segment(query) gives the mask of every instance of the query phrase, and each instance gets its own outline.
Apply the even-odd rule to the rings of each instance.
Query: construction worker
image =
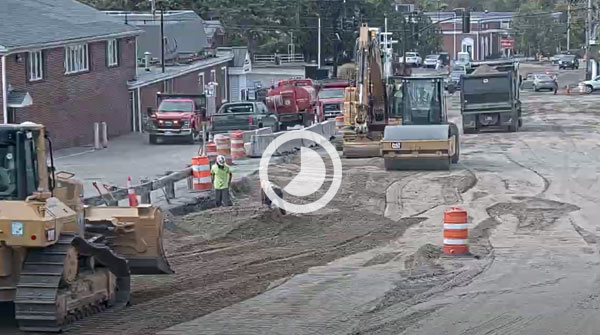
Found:
[[[231,206],[232,204],[230,197],[229,190],[229,186],[231,182],[232,178],[232,172],[230,167],[226,165],[225,156],[219,155],[216,159],[216,164],[213,165],[211,169],[211,178],[213,186],[215,190],[215,199],[217,207],[222,206]]]
[[[283,199],[283,192],[280,187],[275,184],[275,183],[268,181],[262,181],[261,179],[260,183],[261,189],[261,197],[262,203],[270,208],[272,204],[276,206],[275,207],[279,208],[280,213],[285,216],[286,212],[286,211],[277,204],[278,203],[273,204],[272,200],[267,196],[264,190],[265,188],[270,187],[271,187],[274,192],[279,198]]]

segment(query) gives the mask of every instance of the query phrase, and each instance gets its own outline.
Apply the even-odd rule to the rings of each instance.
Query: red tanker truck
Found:
[[[269,109],[277,115],[282,130],[286,130],[288,126],[293,126],[299,124],[306,126],[311,125],[314,121],[318,121],[322,120],[322,115],[318,115],[317,102],[317,95],[311,79],[290,79],[277,82],[277,87],[272,89],[267,93],[266,102]]]

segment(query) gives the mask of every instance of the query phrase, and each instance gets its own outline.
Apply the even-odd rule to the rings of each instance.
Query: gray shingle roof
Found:
[[[166,40],[165,59],[172,59],[181,54],[201,52],[208,45],[203,22],[201,18],[192,11],[169,11],[164,13],[164,33]],[[161,50],[160,35],[160,15],[153,15],[149,13],[132,13],[116,11],[107,11],[106,14],[123,22],[127,21],[131,25],[143,30],[144,34],[138,38],[138,58],[144,57],[144,52],[150,52],[153,58],[159,58]]]
[[[125,25],[120,21],[75,0],[0,0],[0,45],[9,49],[23,47],[46,45],[87,38],[95,38],[117,34],[128,35],[133,35],[141,33],[136,27]]]

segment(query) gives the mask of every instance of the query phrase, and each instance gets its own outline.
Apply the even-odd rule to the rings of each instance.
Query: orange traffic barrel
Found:
[[[216,135],[215,137],[215,141],[216,145],[217,155],[221,155],[225,156],[226,162],[228,164],[232,164],[231,149],[231,142],[229,137],[224,135]]]
[[[344,118],[343,114],[339,114],[341,115],[336,116],[335,121],[335,125],[336,129],[342,129],[344,126]]]
[[[449,210],[445,211],[444,216],[443,247],[443,253],[449,255],[464,255],[469,253],[468,244],[468,233],[467,212],[459,207],[453,207]]]
[[[215,162],[216,160],[217,155],[217,151],[216,144],[213,142],[207,142],[206,147],[206,154],[211,164]]]
[[[202,191],[211,189],[211,185],[210,166],[209,158],[205,156],[196,156],[192,158],[193,187],[193,189]]]
[[[243,132],[241,131],[235,131],[231,133],[231,152],[232,160],[234,161],[241,160],[246,158],[246,154],[244,149]]]

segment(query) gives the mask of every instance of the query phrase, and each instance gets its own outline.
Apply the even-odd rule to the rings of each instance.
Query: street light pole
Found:
[[[454,11],[453,29],[453,55],[452,60],[455,61],[456,57],[456,21],[457,17],[456,15],[456,11]]]
[[[160,12],[161,10],[160,23],[160,29],[161,49],[161,65],[162,73],[166,72],[165,71],[165,56],[164,43],[165,45],[164,36],[164,6],[161,2]]]
[[[318,20],[318,69],[322,68],[321,67],[321,19],[319,14],[317,14]]]
[[[385,34],[384,32],[385,37],[385,41],[384,46],[385,50],[384,55],[384,74],[386,85],[388,81],[389,72],[388,69],[388,58],[389,58],[388,54],[389,50],[388,41],[388,23],[387,14],[384,14],[384,26]]]
[[[568,0],[567,19],[567,30],[566,49],[567,51],[570,50],[570,40],[571,22],[571,0]]]

